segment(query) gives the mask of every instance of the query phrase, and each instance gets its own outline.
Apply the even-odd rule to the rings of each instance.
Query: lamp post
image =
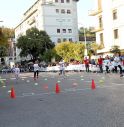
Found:
[[[2,26],[0,25],[0,32],[2,32]],[[4,22],[1,20],[0,20],[0,23]]]
[[[86,32],[85,28],[83,28],[84,36],[85,44],[84,55],[87,56],[87,43],[86,36]]]

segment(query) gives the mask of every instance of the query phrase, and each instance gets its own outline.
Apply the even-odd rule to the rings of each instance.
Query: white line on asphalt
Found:
[[[77,80],[75,79],[67,79],[70,80]]]
[[[7,79],[0,79],[2,81]]]
[[[17,78],[11,78],[9,79],[15,80]]]
[[[20,96],[16,96],[20,98],[23,97],[37,96],[46,95],[54,95],[57,93],[53,92],[48,92],[50,93],[37,93],[39,94],[33,93],[24,93]],[[79,89],[75,88],[71,88],[67,89],[63,90],[65,91],[60,91],[60,94],[63,93],[75,92],[82,91],[93,90],[90,88]],[[101,88],[99,89],[106,88],[110,88],[120,86],[124,86],[124,84],[115,84],[117,85],[103,86],[96,86],[96,89],[99,88],[97,89]]]
[[[33,93],[24,93],[21,95],[26,96],[31,96],[35,94]]]

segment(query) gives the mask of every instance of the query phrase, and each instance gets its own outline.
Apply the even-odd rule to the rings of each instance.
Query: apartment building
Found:
[[[78,41],[78,32],[77,13],[77,1],[79,0],[37,0],[24,14],[21,22],[15,29],[15,37],[16,41],[17,39],[20,35],[24,35],[27,29],[34,27],[38,28],[40,30],[45,30],[51,38],[52,42],[56,43],[66,41],[74,41],[74,42]],[[18,57],[19,55],[19,49],[17,49],[16,54]]]
[[[101,49],[97,51],[99,55],[100,54],[107,54],[109,53],[112,46],[119,46],[122,52],[124,49],[124,15],[123,17],[124,9],[124,0],[97,0],[97,6],[95,10],[90,11],[90,16],[95,16],[97,20],[96,27],[94,31],[96,32],[96,42],[101,45]]]

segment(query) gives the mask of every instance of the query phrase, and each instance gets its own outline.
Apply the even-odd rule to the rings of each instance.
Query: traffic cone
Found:
[[[58,93],[60,93],[60,87],[58,83],[56,83],[56,88],[55,92]]]
[[[96,87],[94,80],[92,79],[91,89],[93,90],[97,88]]]
[[[14,87],[12,87],[11,90],[10,97],[14,99],[15,98],[16,98]]]

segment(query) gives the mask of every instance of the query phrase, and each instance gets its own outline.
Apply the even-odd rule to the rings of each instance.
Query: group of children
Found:
[[[38,80],[39,71],[39,67],[40,68],[37,61],[35,61],[33,66],[34,70],[34,79],[35,81],[37,77]],[[13,65],[12,71],[14,74],[16,79],[18,80],[20,72],[20,69],[17,63],[14,67]]]

